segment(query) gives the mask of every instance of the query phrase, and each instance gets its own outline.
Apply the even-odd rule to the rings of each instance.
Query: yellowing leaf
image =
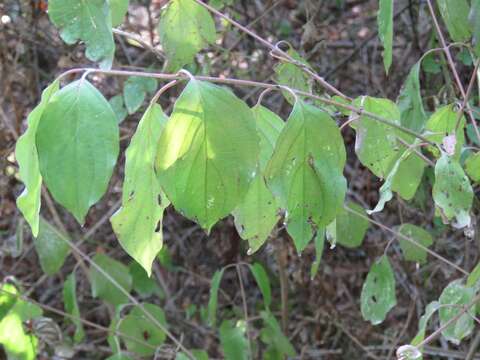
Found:
[[[59,88],[59,84],[56,80],[43,91],[41,101],[33,111],[28,115],[28,127],[25,133],[18,139],[15,150],[15,154],[19,167],[19,174],[20,178],[26,187],[17,199],[17,206],[24,216],[31,228],[34,237],[38,236],[39,226],[39,215],[41,203],[41,190],[42,178],[40,173],[37,148],[35,142],[36,134],[39,122],[44,111],[53,94],[57,92]]]
[[[122,199],[122,206],[111,218],[112,227],[125,251],[139,263],[150,277],[152,262],[162,247],[163,241],[161,225],[164,210],[168,205],[168,201],[163,194],[155,172],[154,166],[158,140],[165,125],[166,118],[159,105],[155,104],[148,108],[141,120],[126,152],[125,177]],[[160,231],[156,230],[160,222]]]
[[[208,10],[198,4],[193,0],[171,0],[162,13],[158,27],[158,31],[161,43],[169,61],[169,66],[170,70],[174,71],[178,70],[185,65],[191,63],[198,52],[206,46],[215,42],[216,36],[215,24]]]
[[[167,196],[178,211],[198,223],[208,231],[220,219],[226,216],[235,208],[246,193],[255,171],[259,148],[254,119],[250,109],[230,91],[218,86],[206,82],[191,80],[177,100],[170,118],[159,140],[156,167],[160,182]]]
[[[79,223],[83,223],[84,219],[89,208],[99,200],[105,192],[118,156],[119,148],[119,131],[116,117],[107,101],[98,90],[85,80],[78,80],[66,86],[52,96],[42,115],[38,126],[36,138],[41,174],[50,192],[57,201],[73,214]]]
[[[280,202],[281,207],[286,210],[285,219],[287,226],[287,230],[294,240],[297,251],[301,252],[313,238],[319,228],[323,228],[333,220],[342,206],[346,190],[346,181],[342,173],[346,155],[342,137],[338,128],[328,114],[321,110],[298,100],[293,109],[287,122],[278,139],[276,148],[265,172],[267,184]]]
[[[70,0],[50,0],[48,4],[48,12],[50,19],[54,25],[60,29],[60,34],[63,40],[68,44],[73,44],[80,40],[85,42],[87,48],[86,55],[90,60],[101,62],[101,68],[110,68],[112,64],[115,48],[112,31],[112,22],[108,0],[90,0],[86,1]]]

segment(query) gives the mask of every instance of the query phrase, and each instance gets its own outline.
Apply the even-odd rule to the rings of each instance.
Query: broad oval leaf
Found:
[[[397,170],[393,177],[391,187],[402,199],[409,201],[414,197],[421,182],[426,165],[425,161],[414,151],[406,151],[405,157],[401,159]]]
[[[145,314],[139,306],[134,306],[127,316],[120,320],[118,327],[118,331],[130,337],[123,339],[128,350],[134,353],[144,356],[153,355],[155,352],[155,348],[163,344],[166,338],[166,334],[155,325]],[[145,310],[149,313],[162,325],[166,328],[167,324],[164,312],[161,308],[154,304],[144,303],[143,306]],[[140,341],[134,341],[133,339],[136,339]],[[144,343],[151,345],[149,346],[145,345]]]
[[[123,94],[124,98],[124,102],[129,114],[133,114],[140,108],[144,101],[147,93],[151,93],[155,91],[157,87],[157,80],[153,78],[145,77],[133,76],[128,78],[124,85]]]
[[[73,271],[67,278],[64,283],[63,292],[63,299],[64,303],[65,311],[75,317],[71,320],[75,326],[74,340],[77,344],[82,341],[85,335],[82,323],[79,319],[80,317],[80,312],[77,300],[76,283],[76,279],[75,274]]]
[[[419,61],[412,67],[399,95],[397,101],[401,119],[401,125],[415,131],[419,131],[423,130],[427,117],[423,105],[420,86],[420,74],[421,62]]]
[[[396,131],[392,126],[380,122],[367,116],[363,115],[352,124],[356,132],[355,151],[361,163],[373,172],[377,176],[384,179],[389,173],[395,161],[399,155],[399,147],[397,143]],[[366,111],[372,113],[387,119],[396,124],[400,125],[400,113],[396,105],[391,101],[387,99],[376,98],[365,96],[355,100],[355,105],[362,107]],[[355,113],[350,116],[357,116]]]
[[[48,12],[50,19],[55,26],[60,29],[60,34],[63,40],[68,44],[73,44],[80,40],[84,41],[86,45],[86,56],[93,61],[100,61],[103,68],[110,68],[112,64],[114,55],[115,47],[112,30],[112,23],[109,5],[109,2],[105,0],[90,0],[86,1],[70,0],[50,0],[48,4]]]
[[[439,299],[439,303],[443,306],[439,309],[440,326],[442,327],[446,325],[446,323],[463,311],[463,307],[471,303],[475,295],[475,291],[473,288],[465,287],[461,282],[461,280],[457,280],[450,283],[443,291]],[[442,335],[449,341],[458,345],[462,339],[470,335],[474,329],[474,320],[470,314],[466,313],[453,323],[449,325],[442,331]],[[475,309],[469,309],[474,313]]]
[[[17,206],[24,216],[31,228],[33,236],[36,237],[39,231],[39,215],[41,203],[41,190],[42,178],[40,173],[37,148],[35,139],[39,122],[46,107],[51,98],[59,89],[59,82],[55,81],[43,91],[41,101],[29,115],[27,120],[28,126],[26,132],[17,140],[15,151],[15,156],[19,165],[19,176],[21,180],[25,185],[25,188],[17,199]]]
[[[163,241],[161,226],[164,209],[168,206],[168,201],[163,194],[154,169],[157,144],[167,119],[159,105],[153,104],[147,110],[139,123],[136,131],[126,152],[125,179],[123,187],[122,206],[110,219],[113,229],[125,251],[139,263],[150,277],[152,262],[162,247]],[[156,230],[160,222],[160,231]]]
[[[108,1],[110,8],[111,13],[112,25],[114,27],[118,26],[122,24],[127,13],[129,4],[129,0],[108,0]]]
[[[94,297],[98,297],[116,306],[117,305],[128,303],[128,298],[122,291],[97,269],[92,266],[89,273],[90,277],[92,296]],[[132,279],[128,268],[123,264],[104,254],[98,253],[92,259],[95,263],[100,268],[117,282],[125,291],[129,292],[132,288]]]
[[[333,244],[331,245],[339,244],[348,248],[355,248],[360,246],[364,240],[365,234],[369,226],[369,221],[360,215],[367,216],[365,209],[358,204],[353,202],[348,202],[345,206],[352,211],[348,211],[343,208],[337,215],[335,220],[327,226],[327,239]]]
[[[233,213],[237,230],[242,239],[248,240],[250,248],[247,253],[251,254],[254,253],[261,247],[268,237],[279,218],[277,202],[272,193],[267,187],[263,176],[265,167],[272,155],[279,135],[284,125],[283,120],[265,107],[257,105],[252,110],[256,120],[257,130],[260,140],[260,150],[256,173],[255,177],[252,181],[244,198],[236,208]]]
[[[364,319],[369,321],[374,325],[380,324],[385,318],[387,314],[396,304],[395,279],[393,271],[387,256],[382,256],[382,258],[372,265],[362,289],[361,298],[361,312]]]
[[[63,233],[44,219],[40,217],[40,224],[38,237],[34,241],[34,245],[39,258],[42,270],[48,275],[52,275],[58,272],[62,266],[70,250],[68,243],[67,244],[68,239],[67,235]]]
[[[342,173],[346,156],[343,139],[338,128],[332,118],[322,110],[298,100],[294,107],[287,123],[279,137],[275,151],[268,165],[265,173],[267,184],[278,199],[281,205],[286,211],[285,219],[287,226],[287,230],[292,237],[298,252],[302,251],[314,236],[318,228],[323,228],[334,219],[343,204],[346,190],[346,181]]]
[[[432,236],[428,232],[422,228],[412,224],[403,224],[396,230],[401,234],[413,240],[426,247],[432,246],[433,242]],[[399,241],[402,252],[405,260],[417,262],[421,264],[425,263],[427,259],[427,252],[410,241],[408,241],[403,238],[399,237]]]
[[[73,214],[79,223],[83,223],[88,209],[102,197],[106,190],[117,159],[119,148],[119,131],[116,117],[109,104],[99,91],[86,80],[78,80],[64,87],[53,96],[44,111],[38,126],[36,139],[41,173],[49,190],[57,201]]]
[[[173,71],[179,70],[183,66],[192,62],[196,54],[206,46],[215,42],[216,36],[215,24],[212,17],[207,9],[198,4],[193,0],[172,0],[162,12],[158,28],[161,43],[169,61],[168,68]]]
[[[468,22],[468,18],[470,9],[467,0],[438,0],[438,6],[442,17],[446,25],[451,38],[456,42],[463,42],[469,40],[471,34],[470,23]]]
[[[455,153],[457,159],[460,155],[460,151],[465,141],[464,129],[466,121],[463,114],[458,121],[458,114],[455,110],[455,104],[450,104],[437,109],[428,120],[425,127],[427,133],[426,137],[437,144],[441,145],[447,136],[455,135],[456,138]],[[434,154],[438,154],[438,150],[435,148],[431,149]],[[457,126],[457,122],[459,121],[458,129]]]
[[[176,209],[189,218],[195,221],[208,231],[220,219],[226,216],[235,208],[246,193],[255,171],[259,147],[254,120],[250,109],[229,90],[203,81],[191,80],[177,100],[170,118],[159,140],[156,167],[160,182],[166,194]]]
[[[384,48],[383,55],[383,60],[386,73],[388,73],[390,67],[392,62],[393,33],[393,14],[394,0],[379,0],[379,8],[377,18],[378,26],[378,30],[379,36]]]
[[[435,181],[432,192],[433,197],[435,204],[441,211],[444,216],[449,220],[455,218],[456,222],[453,225],[457,228],[462,228],[470,225],[471,221],[470,215],[470,211],[473,201],[474,193],[468,178],[465,174],[461,166],[458,161],[444,153],[435,165]]]

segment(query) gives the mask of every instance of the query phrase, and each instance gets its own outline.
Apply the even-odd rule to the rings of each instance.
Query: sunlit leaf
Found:
[[[48,12],[50,19],[55,26],[60,29],[60,35],[67,44],[73,44],[80,40],[86,43],[86,56],[93,61],[100,61],[103,68],[110,68],[112,64],[115,48],[112,31],[112,21],[108,1],[104,0],[91,0],[87,1],[69,0],[50,0],[48,4]]]
[[[288,232],[293,239],[298,252],[302,251],[309,242],[313,239],[318,228],[322,229],[333,220],[342,206],[346,190],[346,181],[342,174],[346,156],[342,137],[337,126],[327,113],[298,99],[286,124],[279,137],[275,151],[267,167],[265,176],[269,187],[280,202],[281,207],[286,209],[285,220]]]
[[[403,224],[397,229],[400,234],[412,239],[423,246],[428,247],[433,244],[433,239],[429,232],[415,225],[411,224]],[[402,251],[403,255],[406,260],[411,261],[417,262],[421,264],[425,263],[427,259],[427,252],[421,248],[417,246],[411,242],[399,237],[399,241]]]
[[[1,285],[0,296],[0,321],[6,316],[16,303],[19,293],[16,287],[13,284],[5,283]]]
[[[384,48],[383,55],[383,59],[385,70],[388,73],[390,67],[392,62],[393,31],[393,16],[394,0],[379,0],[379,8],[377,18],[378,26],[378,30],[379,36]]]
[[[177,100],[170,118],[159,140],[156,167],[160,182],[167,196],[178,211],[199,224],[208,231],[220,219],[226,216],[235,208],[246,193],[255,171],[259,147],[259,142],[251,110],[229,90],[203,81],[191,80]]]
[[[269,279],[267,273],[263,267],[260,263],[256,263],[251,266],[251,270],[257,284],[261,291],[263,297],[265,308],[268,309],[271,303],[271,291]]]
[[[126,152],[125,176],[122,199],[122,206],[110,219],[115,233],[125,251],[144,267],[150,277],[152,263],[163,245],[162,226],[163,213],[169,202],[163,194],[154,168],[158,142],[166,122],[166,118],[159,105],[155,104],[148,108],[141,120]]]
[[[450,283],[443,291],[439,299],[441,307],[439,310],[440,326],[443,327],[450,320],[464,310],[463,307],[471,303],[475,295],[474,289],[463,285],[459,279]],[[462,339],[470,335],[474,329],[474,321],[470,314],[465,313],[457,320],[448,326],[442,331],[442,335],[451,342],[458,345]],[[474,313],[474,309],[468,310]]]
[[[44,219],[40,217],[40,224],[38,237],[34,241],[34,245],[39,258],[42,269],[47,275],[52,275],[58,272],[62,266],[69,252],[68,236],[52,225]]]
[[[437,3],[442,17],[446,25],[451,38],[456,42],[463,42],[469,40],[471,34],[471,30],[468,18],[470,9],[467,0],[438,0]]]
[[[129,336],[129,338],[124,337],[123,340],[125,343],[128,350],[135,353],[143,356],[152,355],[155,353],[155,348],[161,345],[166,340],[166,334],[161,330],[147,317],[140,307],[134,306],[127,316],[120,320],[118,327],[120,332]],[[167,324],[163,310],[155,304],[144,303],[143,306],[145,310],[149,313],[162,325],[166,328]],[[132,338],[136,339],[142,342],[140,343],[131,339]],[[151,345],[149,346],[142,344],[144,343]]]
[[[162,12],[158,28],[158,32],[160,37],[160,41],[169,61],[169,69],[173,71],[180,69],[184,65],[192,63],[196,54],[206,46],[215,42],[216,36],[215,24],[212,17],[207,9],[198,4],[193,0],[172,0]]]
[[[469,181],[458,161],[444,153],[435,165],[435,181],[432,192],[433,197],[435,204],[441,211],[444,216],[449,220],[455,218],[456,222],[453,225],[458,228],[462,228],[467,226],[471,223],[470,212],[473,200],[473,190]]]
[[[327,226],[327,239],[333,244],[339,244],[348,248],[355,248],[360,246],[364,240],[365,234],[369,226],[368,220],[360,216],[362,215],[367,216],[367,215],[363,207],[353,202],[349,202],[345,205],[355,213],[342,209],[337,215],[335,220]],[[354,214],[356,213],[361,215]]]
[[[38,151],[40,171],[49,190],[55,199],[74,215],[78,222],[83,223],[88,209],[100,199],[105,192],[118,156],[119,148],[119,131],[116,117],[108,103],[101,93],[86,80],[82,79],[69,84],[53,95],[43,113],[37,129],[36,144]]]
[[[216,316],[218,300],[218,292],[220,287],[220,283],[225,269],[221,269],[223,270],[216,271],[212,278],[210,291],[210,295],[208,305],[208,322],[210,326],[215,327],[216,323]]]
[[[454,108],[455,104],[451,104],[442,107],[436,110],[427,121],[425,129],[427,130],[427,138],[437,144],[442,145],[445,137],[451,135],[456,135],[456,142],[455,153],[457,157],[459,157],[461,148],[465,142],[464,128],[466,121],[463,114],[458,121],[458,115]],[[436,149],[431,150],[437,155],[438,150]],[[459,120],[458,127],[456,126]]]
[[[252,109],[256,122],[257,130],[260,140],[260,150],[256,173],[255,177],[250,184],[248,191],[243,199],[233,212],[236,227],[239,234],[243,239],[248,240],[250,248],[248,253],[253,253],[261,247],[268,237],[279,218],[278,211],[278,206],[276,200],[271,192],[267,187],[263,176],[264,170],[273,153],[277,139],[284,125],[284,121],[275,114],[263,106],[257,105]]]
[[[110,8],[111,13],[112,25],[114,27],[116,27],[122,24],[124,20],[126,14],[128,10],[129,2],[129,0],[108,0],[108,1]]]
[[[229,360],[248,360],[248,350],[247,340],[245,336],[245,323],[240,321],[234,326],[231,321],[225,320],[221,325],[219,330],[221,346],[224,354],[224,359]]]
[[[401,125],[415,131],[421,131],[424,127],[427,117],[423,105],[420,86],[420,78],[419,80],[421,63],[419,60],[412,68],[403,86],[397,101],[400,112]]]
[[[147,77],[133,76],[128,78],[124,85],[123,94],[125,105],[127,109],[129,114],[133,114],[140,108],[144,101],[147,93],[151,93],[155,91],[157,87],[157,80],[153,78]]]
[[[64,283],[63,292],[63,299],[64,303],[65,311],[70,314],[77,318],[80,318],[80,312],[77,300],[76,283],[76,279],[75,274],[73,271],[67,278]],[[82,341],[85,335],[82,323],[79,319],[72,319],[72,321],[75,326],[74,340],[77,344]]]
[[[24,216],[31,228],[34,237],[38,236],[39,226],[39,216],[41,201],[41,189],[42,179],[39,168],[38,156],[35,139],[39,121],[50,99],[59,89],[59,82],[55,81],[43,91],[41,101],[29,115],[27,120],[28,127],[25,133],[18,139],[15,150],[15,156],[19,165],[19,177],[25,185],[25,189],[17,199],[17,206]]]
[[[369,169],[377,176],[384,179],[389,173],[395,161],[399,155],[399,147],[397,143],[396,131],[392,126],[379,122],[374,119],[367,116],[362,116],[352,124],[356,132],[355,151],[361,163]],[[391,101],[387,99],[368,97],[359,98],[355,100],[355,105],[360,106],[366,111],[382,117],[398,125],[400,124],[400,113],[396,105]],[[352,116],[357,116],[353,113]]]
[[[98,270],[93,265],[90,269],[90,277],[92,296],[100,298],[114,305],[118,305],[128,303],[128,297],[114,284]],[[126,292],[130,292],[132,285],[132,279],[127,267],[121,263],[111,258],[104,254],[98,253],[92,259],[97,265],[120,285]]]
[[[384,256],[373,264],[363,285],[361,296],[361,310],[363,318],[369,321],[374,325],[380,324],[385,318],[387,314],[396,304],[395,281],[393,270],[387,257]]]

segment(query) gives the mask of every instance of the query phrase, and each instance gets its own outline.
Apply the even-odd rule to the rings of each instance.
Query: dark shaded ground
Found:
[[[186,321],[185,311],[190,305],[205,306],[208,300],[209,282],[213,273],[222,266],[240,261],[260,261],[266,266],[271,277],[276,305],[274,309],[280,318],[280,279],[283,272],[287,281],[288,309],[287,334],[302,359],[392,359],[395,345],[407,343],[415,334],[419,318],[428,302],[437,298],[445,284],[460,275],[432,258],[421,269],[402,260],[396,243],[388,250],[396,273],[398,303],[382,325],[374,327],[362,320],[359,303],[362,284],[372,262],[382,253],[392,236],[378,228],[371,227],[361,248],[350,250],[339,247],[325,251],[319,273],[313,281],[309,277],[314,251],[311,245],[300,258],[294,250],[291,240],[282,230],[253,256],[246,256],[247,245],[238,238],[230,218],[216,225],[208,238],[200,228],[169,209],[164,222],[165,240],[175,266],[173,271],[156,264],[154,277],[162,283],[169,300],[152,300],[164,306],[173,332],[184,339],[186,346],[208,349],[212,358],[220,358],[217,335],[201,322],[198,314]],[[384,73],[381,52],[376,34],[376,1],[351,0],[345,1],[286,0],[282,1],[237,1],[227,11],[270,41],[287,40],[305,56],[316,71],[351,97],[365,94],[395,99],[410,68],[433,43],[430,19],[423,4],[419,9],[417,1],[396,1],[394,60],[388,79]],[[32,242],[32,238],[15,205],[15,199],[23,187],[16,177],[17,167],[13,154],[16,137],[24,131],[26,116],[37,103],[42,89],[59,74],[69,68],[91,66],[83,56],[83,45],[66,46],[51,25],[45,12],[35,8],[36,1],[4,0],[0,2],[0,16],[7,14],[12,22],[0,26],[0,278],[15,276],[24,286],[30,297],[44,304],[63,309],[61,291],[65,277],[76,265],[76,259],[70,255],[60,274],[49,277],[43,276]],[[223,41],[210,51],[212,56],[200,56],[203,65],[208,62],[209,74],[264,81],[270,81],[274,63],[267,51],[252,39],[220,26]],[[436,234],[434,250],[470,270],[478,258],[478,243],[433,223],[433,211],[429,189],[425,187],[426,200],[421,207],[395,200],[376,219],[391,227],[406,221],[432,229]],[[80,248],[90,256],[99,248],[125,263],[131,261],[118,244],[107,218],[116,208],[121,195],[124,157],[122,153],[108,193],[89,213],[86,225],[82,230],[60,206],[56,206],[62,221],[75,238],[91,235]],[[349,156],[346,174],[349,184],[349,197],[371,208],[377,201],[380,182],[360,165],[354,154],[352,129],[344,129]],[[148,12],[145,6],[149,1],[138,1],[131,5],[129,18],[123,29],[142,35],[148,41],[157,41],[154,29],[162,1],[152,1]],[[82,317],[105,326],[109,324],[109,310],[102,302],[92,298],[85,274],[80,269],[77,273],[79,301]],[[161,69],[162,63],[151,53],[117,38],[116,67],[151,67]],[[101,359],[109,355],[105,333],[87,328],[87,338],[77,349],[76,359]],[[227,310],[242,305],[236,272],[228,271],[221,286],[228,297],[220,295],[220,309]],[[427,104],[448,96],[452,89],[443,86],[443,74],[421,76]],[[464,359],[469,347],[469,340],[457,348],[438,340],[427,349],[432,358]],[[121,92],[123,79],[99,76],[93,79],[108,98]],[[244,273],[250,316],[258,316],[255,310],[261,296],[251,276]],[[122,123],[122,150],[127,146],[141,114],[137,112]],[[265,101],[268,106],[286,118],[291,107],[280,96],[272,95]],[[250,88],[237,88],[236,93],[254,105],[259,94]],[[19,230],[24,232],[24,244],[21,253],[15,254],[15,237]],[[48,313],[67,332],[73,328],[60,317]],[[47,219],[53,216],[45,205],[41,212]],[[465,83],[469,75],[458,62]],[[176,88],[168,93],[174,100],[180,89]],[[160,100],[167,110],[171,99]],[[256,340],[259,335],[254,329],[252,336]]]

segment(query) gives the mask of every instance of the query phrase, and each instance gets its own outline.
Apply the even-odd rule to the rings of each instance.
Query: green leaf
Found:
[[[339,244],[348,248],[355,248],[361,246],[365,236],[365,234],[369,226],[369,222],[364,218],[349,211],[342,209],[337,215],[335,220],[327,226],[327,239],[333,244]],[[363,207],[356,203],[352,202],[348,202],[346,206],[353,211],[361,215],[367,216],[367,215]]]
[[[458,114],[454,109],[455,104],[450,104],[437,109],[428,120],[426,124],[427,136],[428,139],[440,145],[442,144],[445,137],[456,134],[456,140],[455,153],[457,157],[459,157],[461,149],[465,141],[464,129],[466,121],[464,116],[462,115],[457,129]],[[435,154],[438,154],[438,150],[436,148],[431,151]]]
[[[216,271],[212,278],[210,291],[210,295],[208,305],[208,322],[211,327],[216,327],[216,316],[218,300],[218,293],[220,285],[221,280],[225,269],[221,269],[223,270]]]
[[[39,258],[42,270],[48,275],[52,275],[58,272],[61,268],[65,260],[69,253],[68,236],[52,225],[44,219],[40,217],[40,224],[38,237],[34,241],[34,245]]]
[[[4,283],[1,287],[0,294],[0,321],[6,316],[16,303],[19,293],[16,287],[12,284],[8,283]]]
[[[116,306],[117,305],[128,303],[128,297],[98,270],[94,267],[90,267],[90,277],[92,296],[100,298]],[[132,279],[127,267],[121,263],[111,258],[104,254],[98,253],[92,259],[98,266],[118,283],[122,288],[128,292],[132,289]]]
[[[169,61],[168,68],[172,71],[176,71],[185,65],[192,63],[196,54],[206,46],[215,42],[216,38],[216,31],[214,21],[208,10],[198,4],[193,0],[172,0],[162,12],[158,28],[158,32],[160,37],[160,41]]]
[[[18,139],[15,150],[15,156],[19,165],[19,176],[21,180],[25,185],[25,188],[17,199],[17,206],[24,216],[31,228],[34,237],[38,236],[39,226],[39,215],[41,203],[41,190],[42,178],[40,173],[37,149],[35,141],[38,124],[47,105],[51,98],[59,89],[59,82],[55,81],[43,91],[41,101],[29,115],[27,120],[28,127],[25,133]]]
[[[255,178],[253,179],[245,196],[233,213],[237,230],[243,239],[248,240],[250,248],[248,252],[250,254],[254,253],[261,247],[268,237],[279,218],[276,201],[272,193],[266,186],[263,175],[264,170],[273,153],[277,139],[284,125],[284,121],[275,114],[263,106],[257,105],[252,110],[256,120],[257,130],[260,140],[260,151]]]
[[[392,190],[399,194],[401,198],[408,201],[412,199],[415,195],[423,177],[424,172],[426,165],[425,161],[415,152],[406,150],[405,156],[400,162],[397,170],[393,177],[392,184],[391,183]],[[415,142],[412,146],[416,146]]]
[[[369,321],[374,325],[380,324],[385,318],[387,314],[396,304],[395,279],[393,271],[387,256],[382,256],[377,262],[372,265],[362,289],[361,298],[361,310],[363,318]]]
[[[157,80],[153,78],[147,77],[131,76],[133,77],[129,77],[125,83],[123,91],[124,102],[129,114],[135,113],[142,105],[148,92],[149,94],[155,91],[157,87]]]
[[[117,120],[119,124],[124,121],[128,114],[127,110],[125,109],[124,104],[123,96],[121,95],[116,95],[109,100],[109,103],[117,118]]]
[[[269,309],[271,302],[271,291],[269,279],[267,273],[263,267],[260,263],[256,263],[251,266],[251,270],[256,282],[260,289],[264,300],[265,309]]]
[[[480,181],[480,152],[478,152],[471,155],[466,159],[465,164],[465,169],[467,174],[474,182],[479,183]]]
[[[471,272],[467,279],[466,286],[475,288],[477,291],[480,286],[480,282],[479,284],[480,278],[480,261]]]
[[[224,7],[229,5],[233,5],[234,1],[235,0],[211,0],[210,2],[209,0],[209,5],[219,10]]]
[[[204,350],[191,350],[192,354],[193,355],[195,360],[208,360],[208,355],[206,351]],[[180,352],[176,354],[175,360],[190,360],[190,356],[189,358],[185,353],[181,352]]]
[[[159,140],[156,167],[161,184],[167,196],[178,211],[199,224],[208,231],[220,219],[228,215],[244,197],[254,176],[259,149],[259,140],[256,133],[254,119],[250,109],[230,91],[218,86],[203,81],[191,80],[177,100],[170,118]]]
[[[140,296],[144,297],[148,297],[154,294],[161,298],[165,296],[155,280],[148,276],[144,268],[140,266],[136,261],[132,261],[129,267],[129,271],[132,278],[132,287]]]
[[[219,330],[221,347],[223,351],[225,360],[248,360],[248,345],[247,340],[245,336],[245,323],[240,321],[234,326],[231,321],[225,320],[221,325]]]
[[[78,80],[66,86],[54,94],[44,111],[38,126],[36,138],[40,167],[40,171],[48,188],[56,200],[74,215],[79,222],[83,223],[88,209],[100,199],[105,192],[118,156],[119,148],[119,131],[116,117],[107,101],[98,90],[85,80]]]
[[[122,198],[122,206],[110,219],[113,229],[125,251],[139,263],[150,277],[153,261],[163,245],[162,224],[163,213],[169,202],[163,194],[154,168],[157,145],[167,119],[159,105],[155,104],[148,108],[141,120],[126,152],[125,175]]]
[[[435,166],[435,181],[432,192],[433,197],[435,204],[441,211],[444,216],[449,220],[455,218],[456,222],[452,225],[457,228],[462,228],[470,225],[471,221],[470,214],[470,210],[472,205],[474,194],[469,180],[458,161],[443,153]]]
[[[285,221],[287,225],[287,230],[292,237],[299,252],[314,238],[317,229],[321,229],[333,220],[343,205],[346,188],[346,181],[342,174],[346,156],[343,139],[338,128],[332,118],[326,113],[321,110],[299,100],[295,105],[287,123],[279,137],[276,148],[265,172],[267,184],[274,194],[279,200],[282,208],[286,209]]]
[[[318,272],[319,266],[321,262],[321,259],[323,254],[325,242],[325,228],[317,229],[317,233],[314,239],[315,251],[315,259],[312,264],[310,272],[310,278],[314,280],[314,278]]]
[[[393,6],[394,8],[393,0],[379,0],[379,8],[377,18],[378,26],[378,30],[379,36],[384,48],[383,59],[385,70],[387,75],[392,62],[393,31]]]
[[[120,353],[116,354],[115,354],[107,358],[106,360],[132,360],[131,358],[124,354]]]
[[[311,78],[298,65],[287,62],[281,62],[276,65],[274,69],[276,76],[276,81],[278,84],[286,86],[292,89],[300,90],[306,92],[311,92],[312,88]],[[310,67],[308,63],[293,49],[289,48],[287,52],[293,59],[306,66],[306,67]],[[282,92],[286,98],[292,105],[295,101],[294,97],[287,91]]]
[[[411,344],[414,346],[418,345],[424,340],[427,324],[432,315],[440,308],[440,304],[438,301],[434,301],[430,303],[426,306],[425,314],[420,318],[419,323],[419,329],[416,335],[412,340]]]
[[[397,142],[396,130],[392,127],[367,116],[363,115],[351,125],[355,128],[356,134],[355,151],[361,163],[373,172],[377,177],[384,178],[388,175],[395,161],[398,157],[399,148]],[[355,99],[354,104],[361,107],[366,111],[377,115],[387,119],[396,124],[400,125],[400,113],[396,105],[391,101],[387,99],[376,98],[366,96]],[[358,116],[353,113],[352,116]]]
[[[161,330],[147,317],[140,307],[135,306],[126,317],[120,320],[118,330],[122,333],[129,336],[129,338],[123,338],[123,339],[129,352],[130,351],[143,356],[153,355],[155,352],[155,348],[163,344],[166,338],[166,334]],[[163,310],[155,304],[144,303],[143,306],[147,312],[151,314],[158,322],[166,328],[167,324]],[[136,341],[131,340],[130,337],[151,345],[150,347]]]
[[[72,319],[72,321],[75,326],[74,340],[77,344],[82,341],[85,335],[82,323],[78,318],[80,318],[80,312],[79,307],[77,302],[76,281],[76,277],[73,271],[67,278],[64,283],[63,292],[63,298],[65,310],[68,313],[77,318],[78,319]]]
[[[469,6],[467,0],[438,0],[438,6],[442,17],[446,25],[451,38],[456,42],[464,42],[470,39],[471,33],[470,25],[468,21],[469,11]]]
[[[127,13],[129,4],[129,0],[108,0],[108,1],[110,8],[111,15],[112,21],[112,27],[116,27],[122,24]]]
[[[414,240],[423,246],[428,247],[432,245],[433,241],[432,237],[429,232],[425,231],[424,229],[412,224],[402,224],[398,229],[399,233]],[[399,241],[405,260],[416,262],[422,264],[426,263],[427,257],[427,252],[413,243],[404,239],[399,237]]]
[[[419,78],[420,74],[421,60],[412,67],[408,76],[402,88],[399,96],[397,100],[399,111],[400,109],[400,115],[401,125],[415,131],[420,131],[424,128],[427,118],[423,105],[421,94],[420,80]]]
[[[480,0],[472,0],[470,9],[469,18],[469,22],[472,30],[473,36],[474,53],[478,56],[480,55]]]
[[[262,311],[261,316],[264,322],[264,329],[262,329],[262,340],[273,347],[276,351],[282,355],[280,358],[284,358],[284,356],[292,357],[296,356],[295,350],[287,337],[283,333],[274,315],[269,311]]]
[[[93,61],[99,61],[102,68],[110,68],[112,64],[114,55],[115,47],[111,25],[112,23],[108,1],[104,0],[91,0],[87,1],[69,0],[50,0],[48,4],[48,12],[50,19],[55,26],[60,29],[60,35],[67,44],[73,44],[80,40],[86,43],[86,57]]]
[[[23,322],[42,316],[42,310],[36,305],[27,302],[19,298],[17,299],[6,315],[0,319],[0,342],[9,360],[35,360],[37,355],[38,341],[37,337],[30,333],[24,330]],[[4,290],[11,292],[11,288],[6,289],[4,284]],[[19,294],[16,290],[15,294]]]
[[[439,299],[439,303],[443,306],[439,310],[440,326],[443,327],[450,320],[458,315],[463,309],[463,307],[471,303],[475,295],[474,289],[463,285],[459,279],[450,283],[443,291]],[[462,339],[470,335],[474,329],[474,321],[470,314],[466,313],[453,323],[449,325],[442,331],[442,335],[449,341],[457,345],[459,344]],[[475,310],[469,310],[473,312]]]

